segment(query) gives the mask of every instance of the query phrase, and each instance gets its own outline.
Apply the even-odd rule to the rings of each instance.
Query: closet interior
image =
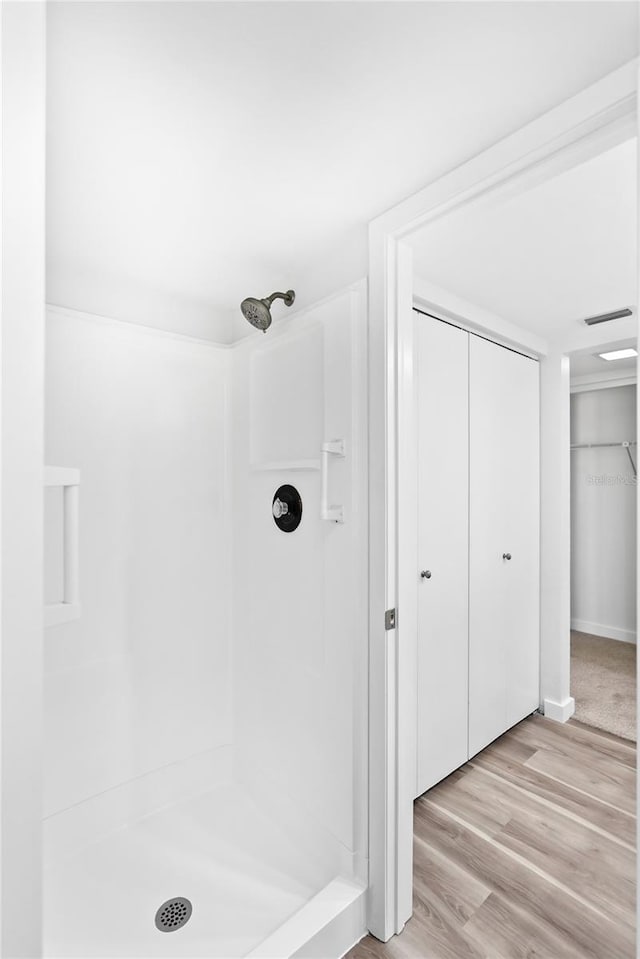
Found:
[[[637,494],[636,357],[607,361],[597,357],[575,356],[571,362],[571,689],[576,705],[576,719],[631,741],[636,739],[636,604]]]

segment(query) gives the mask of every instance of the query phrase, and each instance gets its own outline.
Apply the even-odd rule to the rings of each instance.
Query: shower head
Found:
[[[271,324],[272,320],[270,308],[275,299],[282,299],[286,306],[291,306],[295,299],[295,293],[292,289],[285,293],[275,292],[269,296],[262,299],[251,297],[244,299],[241,304],[241,310],[245,318],[255,327],[265,332]]]

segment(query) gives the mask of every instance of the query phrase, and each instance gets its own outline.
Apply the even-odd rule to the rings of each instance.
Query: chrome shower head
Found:
[[[262,299],[251,297],[244,299],[241,304],[241,310],[245,318],[256,328],[265,332],[271,324],[272,320],[270,308],[275,299],[282,299],[286,306],[291,306],[295,299],[295,293],[292,289],[284,293],[276,292]]]

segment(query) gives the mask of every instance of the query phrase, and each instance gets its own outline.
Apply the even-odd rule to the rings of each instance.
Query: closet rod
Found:
[[[637,441],[620,441],[622,442],[608,443],[593,443],[575,444],[571,446],[571,449],[593,448],[608,447],[624,447],[628,448],[630,446],[637,445]]]
[[[618,447],[626,449],[627,454],[631,463],[634,472],[634,476],[637,476],[637,469],[629,447],[637,445],[637,441],[621,441],[623,442],[609,443],[593,443],[575,444],[570,447],[571,450],[590,448],[613,448]]]

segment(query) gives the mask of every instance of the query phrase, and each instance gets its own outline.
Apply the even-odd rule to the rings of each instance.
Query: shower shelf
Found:
[[[250,468],[252,471],[263,472],[294,471],[319,471],[321,466],[320,459],[302,459],[296,460],[267,462],[258,464],[252,464]]]

